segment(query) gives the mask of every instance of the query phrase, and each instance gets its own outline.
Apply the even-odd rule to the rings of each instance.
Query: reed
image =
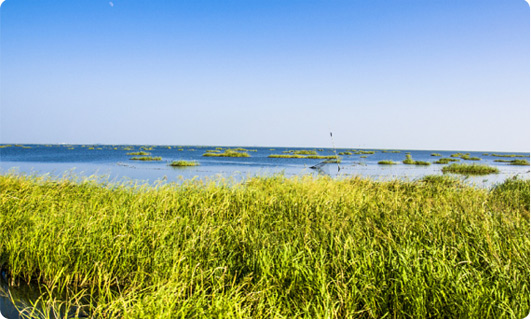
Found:
[[[473,318],[525,317],[529,311],[529,180],[509,180],[492,190],[470,187],[446,176],[435,176],[412,182],[398,181],[379,182],[358,178],[338,179],[305,177],[287,178],[282,176],[249,178],[243,184],[227,181],[191,181],[181,185],[169,184],[155,186],[108,184],[90,180],[58,180],[10,175],[0,177],[0,261],[12,284],[27,281],[39,282],[44,288],[42,303],[56,308],[54,294],[69,291],[66,305],[77,305],[82,295],[86,300],[84,312],[95,318]]]
[[[178,161],[174,161],[169,164],[170,166],[175,167],[186,167],[195,166],[199,166],[199,162],[195,161],[192,161],[180,160]]]
[[[379,161],[378,164],[383,165],[393,165],[398,164],[398,163],[391,160],[381,160],[383,161]]]
[[[498,157],[526,157],[525,155],[517,154],[491,154],[491,156]]]
[[[485,165],[480,165],[474,164],[470,165],[466,164],[459,164],[455,163],[448,166],[442,168],[443,173],[452,173],[470,175],[486,175],[500,172],[498,168]]]
[[[531,164],[528,162],[530,161],[517,159],[515,160],[510,161],[510,165],[515,165],[528,166]]]
[[[225,149],[223,153],[210,152],[206,152],[201,156],[210,157],[250,157],[250,155],[248,153],[235,150],[236,149]]]
[[[138,151],[140,152],[134,152],[126,153],[126,155],[137,155],[144,156],[151,155],[151,153],[142,151]]]
[[[455,162],[460,160],[459,159],[453,158],[441,158],[439,159],[433,163],[436,164],[447,164],[451,162]]]
[[[130,160],[148,161],[161,161],[162,159],[162,157],[154,157],[146,156],[142,156],[140,157],[131,157]]]
[[[442,155],[439,153],[432,153],[431,156],[437,157],[441,157]]]

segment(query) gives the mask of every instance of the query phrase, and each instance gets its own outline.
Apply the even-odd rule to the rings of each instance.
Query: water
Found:
[[[375,154],[343,155],[339,173],[336,164],[327,164],[319,170],[309,168],[323,161],[318,159],[301,159],[269,158],[269,154],[282,154],[290,150],[300,150],[304,148],[264,147],[246,147],[250,158],[202,157],[207,150],[213,150],[217,146],[153,146],[153,150],[146,150],[153,157],[162,157],[162,161],[151,162],[133,161],[127,153],[141,151],[141,145],[25,145],[0,148],[0,174],[12,172],[24,174],[49,175],[53,177],[72,176],[98,176],[114,182],[135,181],[144,183],[179,182],[195,178],[208,178],[229,177],[239,180],[258,175],[262,176],[281,173],[287,176],[310,174],[314,175],[325,174],[335,177],[361,176],[377,180],[402,179],[413,180],[428,175],[440,175],[443,165],[434,164],[427,166],[405,165],[401,163],[408,151],[414,160],[433,162],[439,158],[430,155],[437,152],[446,158],[458,151],[438,151],[402,150],[398,152],[375,150]],[[470,153],[470,157],[480,157],[480,161],[459,161],[469,163],[479,163],[497,167],[501,173],[484,176],[472,177],[457,176],[472,184],[482,187],[489,187],[510,177],[517,175],[529,179],[529,166],[515,166],[505,163],[493,162],[497,159],[516,159],[491,156],[492,153],[459,151],[463,153]],[[5,318],[13,319],[20,318],[16,309],[24,308],[32,304],[38,296],[39,287],[9,287],[4,279],[0,277],[0,319]],[[172,168],[168,164],[175,160],[194,160],[199,162],[201,166],[180,168]],[[317,149],[319,155],[334,155],[333,149]],[[377,165],[380,160],[391,160],[400,163],[396,165]],[[526,156],[518,159],[529,159],[529,153],[510,153]],[[337,152],[352,151],[351,149],[338,149]]]
[[[446,158],[458,151],[443,151],[401,150],[397,153],[374,150],[376,154],[342,155],[341,170],[337,173],[337,164],[326,164],[321,171],[309,168],[323,160],[316,159],[269,158],[269,154],[282,154],[286,151],[313,148],[256,147],[243,147],[249,150],[249,158],[212,157],[201,156],[207,151],[214,149],[218,146],[150,146],[153,150],[146,150],[154,157],[162,157],[162,161],[132,161],[127,153],[140,151],[142,146],[114,145],[25,145],[0,148],[0,173],[4,174],[11,171],[27,174],[47,174],[58,177],[66,175],[91,176],[92,175],[103,176],[112,181],[132,180],[149,183],[160,181],[177,182],[194,178],[232,177],[238,180],[257,175],[269,175],[281,173],[287,176],[309,174],[316,175],[324,173],[333,176],[360,176],[380,180],[397,178],[413,180],[431,174],[440,175],[443,165],[434,164],[427,166],[405,165],[401,163],[405,158],[405,153],[410,152],[414,160],[433,162],[439,158],[430,155],[437,152]],[[529,179],[529,166],[516,166],[493,161],[497,159],[516,159],[497,157],[479,152],[459,151],[463,153],[470,153],[470,157],[480,157],[481,161],[468,161],[460,160],[460,162],[485,164],[499,168],[500,173],[477,177],[460,177],[480,186],[489,187],[510,177],[516,175]],[[175,160],[194,160],[199,162],[201,166],[178,168],[174,168],[167,165]],[[391,166],[376,164],[382,160],[392,160],[401,164]],[[319,155],[334,155],[333,149],[317,149]],[[510,153],[526,156],[522,158],[529,160],[529,153]],[[352,151],[352,149],[337,149],[337,152]]]

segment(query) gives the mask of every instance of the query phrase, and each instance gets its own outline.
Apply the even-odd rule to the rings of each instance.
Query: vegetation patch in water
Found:
[[[442,168],[443,173],[452,173],[470,175],[486,175],[500,172],[499,171],[498,168],[486,165],[470,164],[472,165],[466,164],[459,164],[455,163],[448,166]]]
[[[391,160],[381,160],[383,161],[379,161],[378,164],[383,165],[393,165],[398,164],[398,163]]]
[[[442,155],[439,153],[432,153],[431,156],[437,157],[441,157]]]
[[[447,176],[426,177],[414,182],[398,181],[379,182],[358,178],[256,177],[239,184],[228,184],[223,181],[191,181],[181,185],[135,186],[104,184],[89,180],[79,181],[0,175],[0,259],[12,282],[36,280],[46,284],[48,291],[77,290],[71,302],[83,295],[90,301],[85,310],[92,318],[296,318],[410,318],[497,318],[508,317],[523,318],[529,313],[529,180],[509,180],[491,190],[471,187]],[[43,293],[45,304],[53,306],[54,298]]]
[[[131,160],[148,161],[161,161],[162,159],[162,157],[154,157],[146,156],[143,156],[139,157],[133,157],[129,159]]]
[[[494,162],[502,162],[509,163],[511,165],[517,165],[528,166],[530,165],[529,161],[520,159],[516,159],[514,160],[494,160]]]
[[[168,164],[173,167],[184,167],[195,166],[199,166],[199,162],[195,161],[192,161],[180,160],[178,161],[173,161],[172,163]]]
[[[131,152],[126,154],[129,155],[137,155],[144,156],[151,155],[151,153],[142,151],[138,151],[140,152]]]
[[[441,158],[439,159],[433,163],[436,164],[447,164],[451,162],[455,162],[459,161],[459,159],[453,158]]]
[[[250,155],[248,153],[239,151],[232,149],[225,149],[223,153],[207,152],[202,155],[202,156],[209,157],[250,157]]]
[[[422,161],[417,161],[413,160],[411,154],[406,153],[406,158],[403,162],[404,164],[408,165],[412,165],[427,166],[432,164],[430,162]]]

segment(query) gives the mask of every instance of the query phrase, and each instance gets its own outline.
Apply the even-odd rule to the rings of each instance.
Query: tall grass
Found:
[[[448,166],[443,167],[442,170],[445,173],[452,173],[470,175],[486,175],[500,172],[498,168],[485,165],[479,165],[473,164],[471,165],[454,163]]]
[[[225,149],[223,153],[211,152],[206,152],[201,156],[208,157],[250,157],[250,156],[247,152],[243,152],[239,150],[231,149]]]
[[[145,156],[141,156],[139,157],[131,157],[130,160],[148,161],[161,161],[162,159],[162,157],[157,157]]]
[[[192,161],[180,160],[178,161],[174,161],[169,164],[170,166],[175,167],[184,167],[195,166],[199,166],[199,162],[195,161]]]
[[[179,185],[170,184],[157,186],[102,184],[89,180],[53,180],[37,177],[0,176],[0,262],[14,283],[25,281],[39,282],[52,293],[71,291],[67,304],[76,304],[81,296],[87,298],[84,311],[97,318],[463,318],[522,318],[529,312],[529,181],[510,180],[492,190],[472,188],[445,176],[432,176],[416,182],[391,181],[378,182],[357,178],[336,180],[329,178],[296,177],[251,178],[242,183],[192,181]],[[44,304],[54,307],[53,297],[43,294]]]

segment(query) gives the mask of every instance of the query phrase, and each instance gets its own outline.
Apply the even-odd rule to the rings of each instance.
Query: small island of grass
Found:
[[[180,161],[173,161],[173,162],[169,164],[169,166],[176,167],[186,167],[197,166],[201,165],[198,163],[200,162],[194,161],[178,160]]]
[[[226,149],[223,153],[209,152],[204,153],[202,156],[207,157],[250,157],[250,155],[246,152],[238,151],[234,149]]]
[[[498,168],[492,167],[487,165],[483,165],[473,164],[472,165],[466,164],[459,164],[455,163],[448,166],[442,168],[442,172],[445,173],[466,174],[467,175],[486,175],[499,172]]]
[[[140,152],[131,152],[126,154],[129,155],[133,155],[146,156],[151,155],[151,153],[142,151],[138,151]]]
[[[383,161],[379,161],[378,164],[383,165],[393,165],[398,164],[398,163],[391,160],[381,160]]]
[[[143,156],[139,157],[133,157],[129,159],[131,160],[148,161],[161,161],[162,159],[162,157],[154,157],[146,156]]]

